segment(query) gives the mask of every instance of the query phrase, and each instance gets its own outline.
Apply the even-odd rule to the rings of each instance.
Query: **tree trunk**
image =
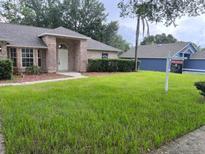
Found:
[[[138,16],[137,19],[136,35],[135,49],[135,71],[138,71],[138,44],[139,40],[140,26],[140,16]]]

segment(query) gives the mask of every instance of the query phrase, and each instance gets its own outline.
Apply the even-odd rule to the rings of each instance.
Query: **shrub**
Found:
[[[197,82],[196,81],[195,86],[199,91],[200,89],[200,94],[205,97],[205,82],[204,81],[202,82]]]
[[[13,74],[13,65],[11,60],[0,60],[0,80],[2,80],[11,79]]]
[[[88,71],[91,72],[130,72],[134,70],[135,62],[132,60],[115,59],[98,59],[92,60],[94,59],[89,59],[88,64]],[[139,62],[138,63],[139,65]]]
[[[28,74],[33,75],[37,75],[41,73],[41,71],[40,67],[36,66],[29,66],[31,67],[27,67],[25,71],[27,75]]]

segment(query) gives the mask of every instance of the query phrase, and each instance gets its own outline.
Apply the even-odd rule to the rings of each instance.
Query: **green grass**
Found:
[[[101,77],[93,77],[86,79],[67,81],[55,83],[49,83],[27,86],[7,87],[0,88],[0,113],[2,120],[2,131],[4,135],[7,153],[36,153],[40,154],[51,153],[143,153],[150,149],[156,148],[165,143],[205,124],[205,104],[203,104],[203,100],[193,85],[195,81],[205,80],[205,76],[201,75],[184,75],[170,74],[170,90],[167,96],[164,91],[165,73],[144,72],[136,73],[116,74],[111,76]]]

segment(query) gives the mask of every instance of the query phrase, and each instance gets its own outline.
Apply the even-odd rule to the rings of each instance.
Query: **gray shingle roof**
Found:
[[[53,29],[37,27],[22,25],[3,23],[0,22],[0,36],[1,40],[6,40],[9,44],[10,46],[23,47],[43,48],[47,48],[47,47],[44,43],[40,37],[45,35],[62,36],[72,38],[84,39],[88,39],[88,50],[94,50],[99,51],[97,50],[110,51],[115,51],[117,52],[122,50],[120,50],[112,47],[100,42],[93,40],[86,36],[71,30],[67,29],[63,27],[59,27],[55,29]]]
[[[46,35],[61,36],[66,36],[72,38],[88,39],[90,39],[90,38],[77,32],[73,31],[63,27],[59,27],[55,29],[50,29],[39,35],[40,37]]]
[[[38,35],[42,33],[46,30],[49,30],[47,29],[41,28],[29,26],[16,25],[12,24],[0,23],[0,38],[7,40],[9,40],[10,45],[16,46],[20,46],[37,47],[46,48],[46,46],[43,42],[38,36]]]
[[[88,49],[91,50],[100,51],[98,50],[103,51],[110,51],[121,52],[121,50],[105,44],[95,40],[91,39],[89,39],[88,42]]]
[[[195,53],[192,55],[191,55],[190,59],[205,59],[205,50],[203,51],[199,51]]]
[[[179,51],[180,51],[190,43],[180,42],[179,42],[177,43],[163,44],[159,45],[153,44],[155,45],[143,45],[139,46],[138,53],[138,57],[141,58],[167,58],[167,57],[170,52],[171,56],[172,56],[178,52]],[[135,48],[132,48],[126,52],[123,53],[119,56],[122,58],[134,58],[135,52]]]

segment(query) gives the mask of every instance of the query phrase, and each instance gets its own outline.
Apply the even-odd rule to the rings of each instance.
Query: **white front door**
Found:
[[[68,50],[66,49],[58,49],[58,70],[61,71],[68,71],[69,67],[68,66]]]

